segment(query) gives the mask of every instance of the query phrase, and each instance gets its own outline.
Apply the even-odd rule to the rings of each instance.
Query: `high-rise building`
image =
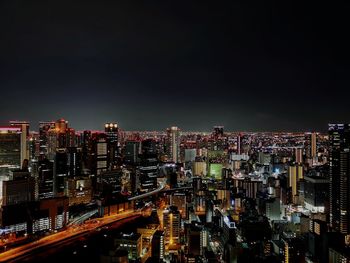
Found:
[[[20,167],[22,163],[21,160],[21,156],[22,158],[21,152],[23,141],[22,131],[20,127],[0,127],[0,165],[6,165]]]
[[[349,185],[350,167],[350,124],[329,124],[328,128],[329,132],[329,141],[330,145],[329,158],[330,194],[330,224],[333,229],[347,235],[350,229],[350,204],[349,193],[350,189]]]
[[[106,123],[105,126],[105,131],[107,138],[108,157],[110,161],[110,165],[113,165],[117,160],[117,158],[119,154],[119,147],[118,142],[119,138],[118,135],[119,131],[118,124],[116,123]]]
[[[50,129],[54,128],[55,124],[55,122],[51,121],[41,121],[43,122],[39,122],[39,139],[40,155],[42,155],[47,156],[48,150],[48,133]]]
[[[316,158],[317,158],[317,139],[318,135],[316,132],[312,132],[310,133],[306,133],[305,136],[305,152],[307,161],[311,164],[313,164],[314,163]]]
[[[173,127],[167,129],[167,152],[169,157],[171,161],[176,163],[180,161],[180,129],[177,127],[173,126]]]
[[[165,243],[170,245],[179,243],[180,241],[180,234],[181,220],[181,216],[176,206],[170,206],[163,211],[163,225],[165,233]]]
[[[299,164],[303,163],[303,149],[301,148],[295,148],[295,153],[294,151],[295,157],[295,162]]]
[[[319,176],[313,176],[309,175],[304,177],[305,181],[304,186],[304,191],[305,201],[304,199],[305,208],[309,210],[314,213],[321,212],[321,213],[325,212],[325,203],[326,203],[328,199],[329,185],[329,181],[327,178]]]
[[[299,183],[300,179],[303,179],[303,166],[301,165],[293,165],[289,166],[289,187],[291,188],[292,192],[293,203],[297,203],[298,202],[299,190]]]
[[[29,131],[29,122],[25,121],[10,121],[10,126],[15,127],[20,127],[21,131],[21,165],[25,159],[29,160],[29,149],[28,145]]]
[[[82,153],[81,148],[73,147],[67,147],[66,150],[67,157],[68,171],[68,175],[69,177],[73,177],[80,176],[82,173]]]
[[[236,147],[238,156],[239,155],[243,154],[242,153],[242,136],[240,132],[237,137],[237,143],[236,141],[237,146]]]
[[[96,132],[89,135],[87,144],[84,148],[84,154],[86,157],[85,164],[88,169],[89,169],[91,174],[94,175],[99,175],[103,172],[108,170],[109,164],[109,160],[108,156],[107,143],[106,134],[102,133]]]
[[[151,251],[152,259],[156,261],[154,262],[161,262],[164,258],[165,248],[164,231],[160,230],[157,230],[154,234],[152,240],[152,247]]]
[[[311,135],[311,157],[314,158],[317,156],[317,133],[315,132],[314,131]]]
[[[35,200],[35,185],[34,178],[30,176],[30,172],[23,173],[22,171],[19,176],[13,175],[15,179],[4,181],[2,181],[2,194],[1,198],[3,206],[6,206],[30,202]]]
[[[32,166],[36,167],[33,170],[33,174],[35,175],[36,183],[36,190],[37,194],[36,195],[39,200],[43,199],[52,198],[54,197],[54,161],[48,160],[47,158],[43,158],[45,159],[39,161]]]
[[[66,149],[61,149],[56,152],[55,156],[54,167],[54,195],[57,196],[63,196],[64,192],[65,185],[64,183],[66,179],[67,177],[68,179],[68,170],[69,170],[67,154],[65,150]]]
[[[187,230],[185,230],[186,234],[187,237],[186,237],[188,245],[188,253],[192,256],[199,256],[204,255],[205,250],[208,245],[208,234],[206,230],[200,225],[195,222],[191,222],[193,223],[187,225],[185,228],[187,228]]]
[[[142,154],[140,156],[140,163],[138,167],[137,168],[137,175],[139,179],[140,188],[143,190],[147,190],[156,188],[157,186],[157,180],[159,168],[158,167],[158,162],[155,144],[155,141],[151,139],[147,139],[142,142],[142,146],[141,150]]]
[[[68,121],[65,120],[61,118],[61,119],[57,120],[55,123],[54,127],[53,127],[47,131],[48,136],[47,151],[48,158],[52,160],[55,158],[56,151],[59,149],[63,149],[69,147],[74,147],[75,145],[75,133],[74,129],[68,128]]]
[[[188,202],[187,204],[186,194],[184,193],[176,193],[176,192],[170,195],[169,194],[170,201],[171,202],[169,202],[171,206],[176,206],[178,209],[183,219],[187,218],[186,217],[187,208]]]
[[[126,141],[125,146],[125,148],[124,159],[126,163],[134,164],[137,163],[139,154],[141,153],[141,142],[139,141]]]

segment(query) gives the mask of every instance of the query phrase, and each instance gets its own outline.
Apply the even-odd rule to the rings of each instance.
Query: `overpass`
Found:
[[[131,201],[140,199],[151,196],[158,193],[164,189],[166,185],[166,183],[165,178],[164,180],[160,181],[158,185],[158,189],[157,187],[156,189],[149,192],[145,193],[132,197],[131,197],[127,200]]]
[[[10,249],[7,251],[0,254],[0,262],[20,262],[30,256],[32,256],[39,252],[48,248],[54,246],[62,245],[73,240],[79,239],[81,237],[90,233],[94,230],[100,229],[102,227],[113,224],[117,222],[123,223],[131,220],[141,216],[140,212],[128,211],[123,213],[115,215],[108,216],[101,218],[95,219],[90,222],[86,222],[82,225],[69,227],[66,229],[42,238],[36,241],[22,245],[22,246]]]

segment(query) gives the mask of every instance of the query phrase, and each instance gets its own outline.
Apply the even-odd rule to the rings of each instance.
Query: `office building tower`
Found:
[[[122,188],[122,175],[123,175],[121,170],[114,170],[110,171],[102,172],[99,176],[98,175],[96,188],[95,190],[96,194],[102,197],[106,198],[110,197],[117,196],[117,194],[121,192]]]
[[[20,171],[21,175],[16,175],[15,171],[13,175],[14,178],[10,180],[0,182],[2,183],[2,206],[7,206],[30,202],[35,200],[35,182],[33,177],[31,177],[29,172],[24,173]]]
[[[141,142],[139,141],[126,141],[125,144],[125,150],[124,157],[124,161],[129,164],[134,164],[138,162],[138,158],[140,153],[141,153]]]
[[[180,161],[180,129],[177,127],[173,126],[173,127],[167,129],[167,152],[168,156],[171,161],[176,163]]]
[[[157,179],[159,172],[158,161],[157,157],[155,141],[151,139],[147,139],[142,142],[142,146],[141,150],[142,154],[140,156],[140,163],[137,169],[136,174],[138,177],[141,190],[146,190],[153,189],[157,187]]]
[[[72,178],[73,177],[80,176],[82,173],[82,162],[83,164],[82,157],[82,152],[81,148],[73,147],[67,147],[66,150],[67,158],[68,172],[68,176]]]
[[[51,121],[41,121],[43,122],[39,122],[39,145],[40,149],[39,151],[40,155],[42,155],[47,156],[48,150],[48,133],[50,129],[54,128],[55,124],[55,122]]]
[[[208,234],[206,230],[204,229],[202,225],[197,224],[197,222],[193,222],[190,224],[185,225],[186,239],[188,246],[188,254],[192,256],[200,256],[204,255],[205,249],[207,248],[208,244]]]
[[[306,133],[305,136],[305,153],[307,161],[312,165],[313,164],[314,164],[317,158],[317,139],[318,135],[316,132],[312,132],[310,133]]]
[[[42,160],[36,161],[32,163],[32,169],[33,173],[36,183],[36,199],[42,200],[41,199],[53,198],[54,196],[54,161],[48,160],[46,157]]]
[[[152,246],[151,250],[152,260],[154,260],[156,262],[161,262],[164,258],[165,248],[164,231],[160,230],[157,230],[154,234],[152,240]]]
[[[226,246],[228,244],[235,246],[236,244],[236,227],[235,223],[233,219],[229,214],[228,216],[224,216],[223,221],[223,235],[222,239],[223,241],[223,245]]]
[[[314,131],[311,135],[311,157],[313,158],[317,157],[317,133],[315,132]]]
[[[291,191],[293,203],[298,203],[299,189],[300,178],[301,179],[303,179],[303,166],[301,165],[292,165],[290,166],[289,167],[289,186],[291,189]]]
[[[169,202],[171,206],[176,206],[178,209],[182,218],[184,219],[186,218],[187,208],[187,201],[186,194],[184,193],[177,193],[175,192],[169,196],[170,200],[170,202]]]
[[[303,149],[301,148],[295,148],[294,153],[295,158],[295,162],[299,164],[303,163]]]
[[[242,153],[242,136],[240,132],[237,136],[236,147],[238,156],[239,155],[243,154]]]
[[[118,141],[119,143],[119,138],[118,133],[119,135],[119,129],[117,123],[106,123],[105,126],[105,130],[107,142],[108,154],[108,158],[110,161],[110,166],[112,166],[117,160],[117,158],[119,154],[119,146]]]
[[[10,126],[13,127],[19,127],[21,130],[21,152],[20,150],[21,158],[21,162],[22,164],[25,159],[29,160],[29,149],[28,145],[29,131],[29,122],[25,121],[10,121]]]
[[[86,145],[84,150],[87,151],[83,154],[87,156],[85,162],[85,167],[89,169],[91,174],[94,175],[100,175],[102,172],[107,171],[108,168],[110,163],[110,159],[108,157],[107,143],[106,134],[97,132],[90,134],[89,137],[88,143],[87,147]]]
[[[57,151],[55,155],[54,168],[55,173],[54,174],[54,196],[63,196],[65,184],[64,183],[66,179],[68,176],[69,167],[68,162],[68,157],[66,151],[63,149],[61,149]]]
[[[58,119],[55,123],[54,127],[48,130],[47,133],[48,142],[47,145],[47,155],[49,159],[53,160],[55,157],[56,151],[60,149],[64,149],[68,147],[75,147],[76,145],[76,137],[75,130],[71,128],[68,127],[68,122],[63,119]]]
[[[305,246],[302,241],[301,239],[295,238],[285,238],[282,240],[284,244],[284,261],[282,262],[289,263],[305,262]]]
[[[29,160],[33,161],[34,160],[38,160],[38,159],[40,156],[40,144],[39,133],[35,132],[31,132],[29,136],[28,142],[29,154]]]
[[[327,178],[319,176],[313,176],[309,175],[304,177],[304,202],[305,208],[309,210],[313,213],[324,213],[325,211],[326,202],[327,202],[329,194],[329,181]]]
[[[4,165],[11,166],[20,167],[22,163],[21,160],[21,150],[23,142],[22,139],[23,139],[22,134],[22,129],[19,127],[6,127],[2,126],[4,127],[0,127],[0,165]]]
[[[178,244],[180,241],[180,234],[181,220],[181,216],[179,212],[175,206],[170,206],[163,211],[163,224],[165,235],[165,243],[170,245],[174,244]]]
[[[330,220],[331,228],[344,234],[349,234],[350,212],[349,188],[350,164],[350,155],[349,151],[350,145],[350,124],[329,124],[328,128],[329,130],[329,142],[330,146],[329,157],[330,194]]]

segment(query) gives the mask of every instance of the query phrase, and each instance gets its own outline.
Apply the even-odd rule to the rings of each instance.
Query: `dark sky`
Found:
[[[349,61],[349,6],[342,6],[332,2],[322,5],[321,1],[295,5],[284,3],[280,6],[267,4],[265,0],[254,2],[248,1],[216,1],[196,3],[189,1],[83,1],[21,1],[9,0],[0,2],[0,122],[12,119],[24,119],[36,123],[40,120],[50,120],[65,117],[75,129],[101,129],[106,121],[117,121],[125,130],[162,130],[171,125],[176,125],[185,130],[211,130],[212,125],[221,124],[228,130],[264,131],[269,130],[321,130],[326,128],[328,122],[350,122],[350,105],[347,91],[350,87]]]

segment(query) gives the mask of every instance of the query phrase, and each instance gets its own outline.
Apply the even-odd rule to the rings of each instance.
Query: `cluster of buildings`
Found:
[[[350,190],[350,124],[329,124],[327,133],[271,133],[225,132],[223,126],[215,126],[212,132],[184,132],[174,126],[160,132],[127,132],[120,129],[116,123],[106,123],[103,131],[75,131],[63,118],[53,122],[40,122],[38,132],[29,131],[29,122],[14,121],[0,128],[0,187],[1,207],[0,226],[2,233],[31,234],[63,228],[72,219],[91,209],[96,209],[98,217],[136,209],[143,209],[148,202],[152,210],[150,223],[145,227],[136,227],[132,233],[122,233],[114,239],[114,247],[100,257],[102,262],[113,262],[117,257],[132,262],[139,260],[154,262],[331,262],[350,262]]]

